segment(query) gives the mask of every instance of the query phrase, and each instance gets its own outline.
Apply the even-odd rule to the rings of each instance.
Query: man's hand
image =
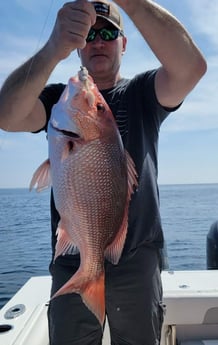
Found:
[[[86,38],[91,26],[95,24],[96,18],[96,13],[94,7],[91,3],[86,0],[76,0],[76,1],[65,3],[63,7],[58,12],[54,28],[50,37],[47,45],[57,59],[57,60],[61,60],[67,57],[74,50],[78,48],[81,49],[85,47],[86,43]]]

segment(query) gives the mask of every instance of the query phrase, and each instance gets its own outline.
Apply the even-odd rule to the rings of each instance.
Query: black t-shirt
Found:
[[[101,91],[102,94],[110,107],[115,118],[125,147],[134,161],[139,178],[139,185],[137,190],[132,197],[130,204],[129,213],[128,232],[123,253],[144,245],[162,248],[163,244],[163,234],[161,224],[159,209],[159,195],[157,183],[158,167],[158,161],[157,157],[159,129],[162,122],[167,116],[172,109],[164,109],[158,102],[155,93],[154,86],[154,82],[156,70],[152,70],[138,75],[131,79],[121,79],[116,86],[110,89]],[[58,100],[65,87],[65,84],[53,84],[46,87],[40,96],[40,98],[46,108],[47,118],[47,123],[50,117],[52,107]],[[52,193],[51,196],[51,215],[53,252],[56,239],[56,230],[59,219],[59,215],[56,211]]]

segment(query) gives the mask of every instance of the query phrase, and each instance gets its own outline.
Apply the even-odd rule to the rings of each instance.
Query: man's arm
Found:
[[[86,37],[91,26],[95,23],[96,15],[93,5],[84,0],[78,0],[74,2],[68,2],[59,10],[54,28],[48,41],[42,49],[24,64],[13,72],[7,79],[0,90],[0,128],[9,131],[36,131],[44,126],[46,119],[46,115],[44,107],[42,103],[38,98],[48,79],[53,70],[60,61],[68,56],[73,50],[84,47],[86,43]]]
[[[155,85],[156,95],[161,105],[168,107],[173,107],[179,104],[197,83],[206,71],[206,61],[197,47],[181,23],[172,15],[166,10],[153,1],[147,0],[115,0],[116,3],[125,11],[132,20],[162,65],[156,74]]]

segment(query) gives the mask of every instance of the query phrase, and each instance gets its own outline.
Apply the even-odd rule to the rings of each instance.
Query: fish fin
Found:
[[[108,246],[107,247],[105,251],[105,256],[111,263],[116,264],[117,264],[121,256],[125,241],[127,233],[128,223],[128,216],[129,204],[130,200],[135,188],[138,186],[137,175],[137,174],[134,163],[131,157],[127,151],[126,150],[127,168],[127,174],[128,188],[126,204],[124,212],[123,220],[120,228],[115,238],[112,243]]]
[[[97,279],[93,280],[84,282],[84,274],[82,271],[78,270],[71,279],[66,282],[52,297],[52,299],[65,294],[76,293],[80,294],[82,299],[84,303],[87,307],[96,317],[99,321],[102,326],[103,326],[105,318],[105,282],[104,271]]]
[[[104,253],[107,260],[114,264],[117,264],[121,256],[125,241],[127,233],[128,221],[128,203],[125,208],[124,214],[123,221],[119,230],[115,238],[112,243],[107,246]]]
[[[79,251],[75,244],[73,242],[66,230],[61,221],[60,221],[56,232],[57,236],[57,241],[55,249],[55,253],[54,260],[55,261],[58,256],[68,254],[75,254],[79,253]]]
[[[136,170],[135,165],[131,157],[127,151],[125,151],[126,155],[127,162],[127,166],[128,182],[128,193],[127,197],[128,201],[129,202],[134,191],[134,188],[137,188],[138,186],[137,176],[138,177]]]
[[[48,158],[47,160],[42,163],[37,169],[33,175],[32,179],[31,180],[29,188],[30,190],[31,191],[34,187],[36,184],[36,191],[39,192],[47,188],[51,185],[50,163],[49,159]]]
[[[86,288],[82,291],[81,296],[83,301],[88,308],[90,310],[91,310],[99,321],[101,325],[102,326],[103,326],[105,318],[105,287],[104,276],[104,272],[102,272],[102,273],[98,278],[98,279],[92,281],[87,284]]]

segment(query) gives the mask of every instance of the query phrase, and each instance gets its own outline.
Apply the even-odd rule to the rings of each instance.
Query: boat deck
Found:
[[[164,302],[166,306],[166,313],[164,319],[164,324],[161,345],[172,345],[177,343],[183,345],[193,345],[186,341],[199,340],[195,345],[202,344],[215,345],[209,341],[215,341],[218,345],[218,271],[214,270],[206,271],[163,271],[162,276],[164,295]],[[48,339],[47,312],[51,281],[49,276],[32,277],[0,311],[0,345],[49,345]],[[106,325],[103,341],[103,345],[110,345],[110,338],[108,325]],[[201,343],[202,339],[207,339],[207,343]]]

